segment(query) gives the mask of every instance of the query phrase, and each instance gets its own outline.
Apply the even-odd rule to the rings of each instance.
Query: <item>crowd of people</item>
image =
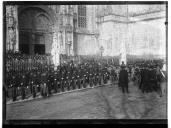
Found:
[[[161,70],[163,64],[163,60],[148,60],[129,62],[129,59],[126,66],[123,62],[120,66],[118,60],[119,59],[106,59],[84,58],[77,63],[71,60],[70,62],[60,64],[55,71],[54,65],[48,62],[46,56],[34,56],[33,58],[29,58],[28,56],[23,59],[23,57],[16,57],[12,56],[12,58],[8,57],[8,61],[6,69],[5,85],[6,89],[6,98],[12,98],[13,101],[16,101],[19,96],[22,100],[27,99],[30,95],[34,98],[40,95],[43,97],[47,97],[52,95],[56,93],[59,93],[72,90],[98,86],[107,84],[109,81],[115,85],[118,83],[118,87],[121,89],[124,94],[125,92],[129,93],[128,85],[129,81],[134,81],[138,86],[140,90],[144,93],[155,91],[159,92],[162,97],[162,92],[160,86],[160,82],[162,81],[163,77]],[[16,68],[11,68],[15,65],[10,66],[9,61],[10,60],[16,61]],[[17,63],[22,63],[19,67]]]
[[[119,85],[122,89],[123,94],[125,92],[129,93],[128,88],[128,83],[129,81],[133,81],[143,93],[153,92],[154,91],[158,92],[160,96],[162,96],[164,92],[163,91],[161,85],[162,82],[166,81],[167,75],[165,71],[162,71],[163,63],[163,61],[161,60],[156,60],[150,61],[152,60],[147,60],[142,62],[142,59],[139,63],[139,61],[133,64],[128,64],[126,67],[123,63],[121,66],[121,69],[119,75],[119,81],[120,85]]]

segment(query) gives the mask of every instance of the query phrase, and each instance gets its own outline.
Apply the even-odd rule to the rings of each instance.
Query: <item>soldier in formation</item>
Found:
[[[18,68],[12,69],[8,66],[7,78],[6,83],[12,95],[13,101],[17,100],[17,96],[20,95],[22,99],[26,99],[29,94],[34,98],[38,96],[39,94],[45,97],[49,96],[55,93],[59,93],[72,90],[98,86],[104,84],[108,84],[108,80],[113,82],[118,81],[118,85],[121,87],[123,92],[129,92],[128,87],[128,77],[132,78],[129,80],[137,80],[136,84],[138,84],[143,93],[148,92],[161,90],[160,87],[160,77],[161,73],[157,70],[155,66],[147,65],[139,65],[142,63],[134,63],[129,65],[126,71],[126,65],[122,63],[121,67],[113,61],[106,61],[102,60],[102,61],[91,59],[86,59],[82,61],[83,62],[76,65],[75,66],[73,61],[63,64],[59,65],[55,71],[53,65],[49,65],[46,61],[46,56],[41,56],[35,55],[36,56],[27,57],[22,55],[16,59],[23,61],[20,67],[15,64],[11,61],[7,61],[9,65],[15,65]],[[12,56],[9,60],[16,57]]]
[[[126,67],[124,63],[122,63],[121,68],[121,70],[119,74],[119,85],[122,89],[122,92],[124,93],[126,93],[124,92],[129,93],[128,86],[128,73],[126,69],[125,70]]]

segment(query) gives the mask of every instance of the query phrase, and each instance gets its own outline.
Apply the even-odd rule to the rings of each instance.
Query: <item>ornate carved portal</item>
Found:
[[[51,53],[51,49],[53,41],[53,37],[52,32],[53,24],[50,17],[49,16],[45,11],[39,8],[25,8],[19,15],[19,48],[22,53],[31,54],[40,54]]]

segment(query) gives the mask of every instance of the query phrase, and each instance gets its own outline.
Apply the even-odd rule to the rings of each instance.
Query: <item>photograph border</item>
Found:
[[[5,63],[6,53],[6,18],[5,13],[6,15],[6,8],[4,8],[8,5],[57,5],[55,4],[62,5],[78,5],[82,4],[91,5],[112,4],[114,5],[119,4],[166,4],[166,23],[165,21],[166,29],[166,58],[167,76],[166,80],[167,79],[166,83],[167,89],[168,90],[168,45],[168,1],[123,1],[21,1],[4,1],[3,4],[3,73],[2,77],[3,83],[2,81],[3,87],[3,104],[2,108],[3,112],[3,121],[2,119],[3,125],[16,124],[76,124],[86,124],[88,123],[93,124],[95,123],[100,124],[104,123],[117,124],[166,124],[168,123],[167,119],[143,119],[82,119],[84,120],[76,119],[59,119],[53,120],[49,119],[45,120],[6,120],[6,105],[5,90],[4,86],[5,78],[6,71],[5,70],[6,61]],[[166,94],[167,102],[167,106],[168,104],[168,94]],[[168,113],[168,109],[167,107],[167,111]],[[168,119],[168,115],[167,113],[167,117]]]

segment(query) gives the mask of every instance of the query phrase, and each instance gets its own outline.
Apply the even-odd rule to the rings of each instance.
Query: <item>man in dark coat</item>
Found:
[[[149,77],[150,72],[149,74],[149,70],[148,66],[145,65],[144,70],[143,68],[142,79],[142,86],[141,86],[143,94],[144,92],[148,92],[149,90],[149,81],[150,75]]]
[[[121,65],[121,70],[119,74],[119,86],[122,88],[122,92],[125,93],[125,92],[129,93],[128,88],[128,73],[126,69],[125,71],[125,66],[123,65]]]

